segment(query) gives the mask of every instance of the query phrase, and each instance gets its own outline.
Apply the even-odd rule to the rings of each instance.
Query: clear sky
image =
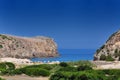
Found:
[[[96,49],[100,47],[107,39],[112,33],[120,29],[120,0],[0,0],[0,33],[16,35],[21,36],[37,36],[39,35],[46,36],[54,38],[58,45],[58,48],[77,49]]]

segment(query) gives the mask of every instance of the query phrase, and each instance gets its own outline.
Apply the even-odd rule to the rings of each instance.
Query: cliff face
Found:
[[[9,57],[22,58],[26,58],[41,57],[53,57],[58,56],[57,47],[56,43],[53,41],[53,39],[46,37],[35,37],[31,38],[23,37],[19,37],[15,36],[7,35],[0,34],[0,57]]]
[[[112,61],[116,60],[116,61],[120,60],[120,30],[111,35],[104,45],[102,47],[97,50],[94,56],[94,60],[112,60]]]

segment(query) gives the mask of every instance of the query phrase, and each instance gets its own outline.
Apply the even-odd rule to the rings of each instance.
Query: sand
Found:
[[[32,62],[32,61],[28,59],[24,59],[12,58],[6,57],[8,58],[0,58],[0,62],[11,62],[15,64],[16,66],[16,68],[25,67],[23,66],[32,65],[45,64],[58,64],[61,62],[57,61],[50,62],[48,61],[47,63],[45,62],[46,63],[42,62]],[[120,69],[120,61],[91,61],[92,63],[96,65],[95,69]]]
[[[0,58],[0,62],[11,62],[17,64],[19,64],[30,63],[33,62],[28,59],[20,59],[7,57],[5,58]]]
[[[8,57],[4,58],[0,58],[0,62],[11,62],[15,64],[16,68],[18,68],[26,66],[33,65],[46,64],[59,64],[60,62],[59,61],[55,61],[49,62],[50,61],[46,62],[39,62],[41,61],[37,62],[33,62],[29,59],[23,59],[13,58]]]
[[[120,69],[120,61],[92,61],[92,63],[96,65],[95,69]]]
[[[37,62],[35,63],[31,61],[28,59],[22,59],[12,58],[6,57],[8,58],[0,58],[0,62],[11,62],[15,64],[16,68],[18,68],[30,65],[43,64],[43,62]],[[7,80],[49,80],[49,78],[47,77],[32,77],[25,75],[16,75],[14,76],[0,76],[1,77]],[[52,63],[48,63],[51,64],[56,63],[54,62]]]
[[[45,63],[43,62],[33,62],[28,59],[24,59],[10,58],[0,58],[0,62],[11,62],[15,64],[16,65],[16,69],[17,68],[23,67],[29,65],[44,64],[58,64],[61,62],[57,61]],[[94,67],[94,69],[120,69],[120,61],[110,61],[112,62],[108,61],[90,61],[97,66]],[[32,77],[24,75],[17,75],[15,76],[0,76],[3,78],[7,80],[49,80],[49,78],[47,77]]]
[[[0,77],[5,79],[8,80],[49,80],[49,77],[32,77],[24,75],[16,75],[14,76],[0,76]]]

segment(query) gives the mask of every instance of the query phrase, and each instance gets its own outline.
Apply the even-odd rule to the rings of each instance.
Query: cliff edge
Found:
[[[116,32],[111,35],[104,45],[103,45],[97,50],[96,51],[95,55],[94,56],[94,60],[98,60],[111,61],[120,61],[120,30]]]
[[[58,56],[57,47],[57,46],[53,39],[46,37],[41,36],[35,37],[22,37],[14,36],[10,35],[0,34],[0,57],[2,58],[7,57],[22,58],[27,58],[42,57],[53,57]]]

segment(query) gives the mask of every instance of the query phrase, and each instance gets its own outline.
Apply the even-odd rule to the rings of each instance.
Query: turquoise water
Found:
[[[54,61],[58,61],[62,62],[62,61],[66,62],[69,61],[73,61],[86,60],[93,60],[93,56],[95,52],[95,50],[93,49],[60,49],[58,50],[60,55],[59,57],[49,58],[34,58],[30,59],[34,62],[40,61],[44,62],[46,62],[51,61],[49,62]]]

